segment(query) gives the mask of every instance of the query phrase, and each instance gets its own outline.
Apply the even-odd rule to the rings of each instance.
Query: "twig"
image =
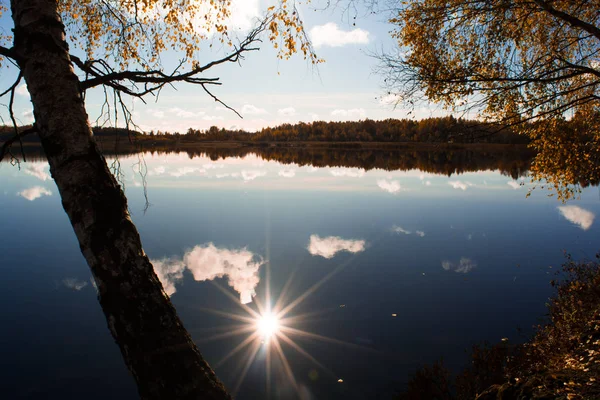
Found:
[[[8,139],[7,141],[3,143],[2,147],[0,149],[0,161],[2,161],[5,155],[9,150],[11,145],[17,140],[19,140],[20,141],[22,137],[26,136],[33,133],[37,133],[37,129],[34,125],[32,128],[29,128]]]

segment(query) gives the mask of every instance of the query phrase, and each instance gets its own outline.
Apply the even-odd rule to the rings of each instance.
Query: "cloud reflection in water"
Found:
[[[64,286],[68,288],[76,291],[80,291],[87,286],[87,282],[85,281],[80,281],[74,278],[64,278],[62,282]]]
[[[393,225],[391,229],[393,233],[401,234],[410,235],[412,232],[401,227],[397,225]],[[423,237],[427,234],[423,231],[421,230],[417,230],[413,233],[419,237]]]
[[[477,263],[470,259],[471,258],[461,257],[460,261],[457,264],[448,260],[442,261],[442,268],[447,271],[453,271],[457,273],[467,273],[476,268],[477,267]]]
[[[49,190],[40,186],[34,186],[36,187],[29,188],[22,191],[18,193],[18,195],[30,201],[33,201],[43,196],[51,196],[52,192]]]
[[[516,190],[520,188],[521,186],[522,185],[518,182],[513,180],[514,181],[508,181],[507,184],[508,185],[512,188]]]
[[[366,171],[363,169],[348,168],[340,169],[342,168],[338,168],[336,169],[332,169],[329,171],[332,176],[337,177],[343,177],[360,178],[364,176]]]
[[[250,181],[256,179],[256,178],[265,176],[267,174],[266,171],[262,170],[242,170],[241,174],[244,181]]]
[[[27,166],[26,170],[25,168],[25,173],[29,175],[33,176],[43,181],[50,180],[52,179],[50,175],[46,170],[47,163],[34,163],[31,165]]]
[[[377,181],[377,185],[383,190],[388,192],[394,194],[398,193],[401,189],[401,186],[399,182],[390,180],[389,181],[385,179],[382,179]]]
[[[408,235],[409,234],[411,234],[411,231],[405,229],[399,226],[395,225],[393,225],[392,229],[391,227],[392,232],[400,234],[400,233]]]
[[[223,248],[218,248],[212,243],[202,246],[196,246],[191,250],[185,253],[183,259],[173,258],[167,258],[160,260],[152,260],[156,274],[161,281],[165,291],[169,296],[176,292],[175,284],[181,281],[186,268],[190,271],[196,281],[214,280],[214,279],[227,277],[229,285],[240,294],[240,300],[242,304],[250,303],[255,295],[255,289],[260,281],[259,270],[264,263],[261,257],[257,256],[245,248],[232,250]]]
[[[320,256],[329,259],[333,258],[338,252],[345,251],[353,253],[361,252],[365,250],[365,240],[346,240],[339,237],[333,236],[322,238],[317,235],[311,235],[307,249],[313,256]]]
[[[561,214],[569,221],[577,225],[579,225],[582,230],[587,230],[591,227],[593,223],[595,218],[595,214],[578,206],[569,205],[571,206],[561,206],[557,207]]]
[[[459,189],[464,191],[468,188],[476,185],[470,182],[463,182],[459,180],[455,181],[450,181],[447,183],[455,189]]]
[[[294,169],[284,169],[279,171],[278,175],[282,177],[289,178],[290,178],[294,177],[296,173]]]

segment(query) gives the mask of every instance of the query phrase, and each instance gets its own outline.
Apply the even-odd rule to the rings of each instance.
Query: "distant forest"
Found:
[[[185,134],[150,131],[147,135],[155,139],[167,139],[178,138],[182,140],[201,141],[237,141],[268,142],[313,142],[317,141],[328,142],[402,142],[425,143],[491,143],[514,144],[529,144],[529,138],[518,134],[508,128],[502,129],[496,125],[489,124],[478,121],[459,119],[450,116],[441,118],[430,118],[417,121],[408,119],[389,119],[378,121],[367,119],[361,121],[331,122],[317,121],[310,123],[285,124],[274,127],[269,127],[253,133],[240,130],[229,130],[213,126],[207,130],[197,130],[190,128]]]
[[[256,132],[249,132],[242,130],[230,130],[214,126],[207,130],[188,129],[186,133],[157,131],[142,133],[120,128],[108,128],[96,127],[92,130],[97,137],[126,137],[134,141],[168,142],[203,142],[207,141],[222,142],[232,141],[239,142],[390,142],[417,143],[488,143],[511,144],[529,144],[528,136],[518,134],[509,128],[502,129],[497,125],[449,116],[441,118],[430,118],[417,121],[408,119],[389,119],[378,121],[367,119],[361,121],[331,122],[318,121],[310,123],[285,124],[274,127],[268,127]],[[13,127],[3,126],[0,129],[0,141],[5,142],[14,132]],[[26,142],[38,142],[36,134],[22,139]]]

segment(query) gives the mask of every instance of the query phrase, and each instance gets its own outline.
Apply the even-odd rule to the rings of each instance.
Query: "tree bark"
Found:
[[[79,81],[72,66],[65,37],[64,26],[58,13],[56,0],[10,0],[14,26],[14,47],[19,59],[19,65],[31,96],[36,126],[64,207],[78,239],[81,250],[90,268],[98,288],[98,297],[112,334],[120,348],[124,359],[137,383],[140,396],[145,399],[230,399],[225,389],[203,358],[176,313],[142,248],[139,235],[129,216],[125,196],[106,164],[95,143],[79,88]]]

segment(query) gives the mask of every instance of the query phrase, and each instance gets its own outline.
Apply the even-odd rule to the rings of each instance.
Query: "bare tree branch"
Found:
[[[118,92],[142,99],[146,95],[159,93],[164,86],[179,82],[201,85],[204,91],[221,104],[241,117],[239,113],[219,99],[207,89],[207,85],[221,85],[218,78],[211,78],[198,76],[214,67],[228,62],[239,62],[245,53],[260,49],[254,45],[262,41],[257,37],[266,29],[269,19],[265,19],[247,35],[245,39],[230,53],[221,58],[204,65],[195,65],[187,72],[179,72],[186,60],[181,61],[172,73],[168,74],[160,70],[135,70],[115,71],[104,60],[92,60],[84,61],[74,55],[70,55],[72,61],[78,68],[91,78],[84,80],[80,85],[82,91],[101,85],[108,86]]]
[[[5,142],[3,144],[1,148],[0,149],[0,162],[1,162],[7,153],[14,142],[18,140],[21,141],[22,138],[28,135],[35,133],[37,133],[37,129],[34,125],[33,127],[22,131],[18,133],[17,134],[17,135],[10,138]]]
[[[19,57],[15,52],[13,48],[7,48],[3,46],[0,46],[0,56],[3,56],[12,59],[16,61],[19,61],[20,58]]]

